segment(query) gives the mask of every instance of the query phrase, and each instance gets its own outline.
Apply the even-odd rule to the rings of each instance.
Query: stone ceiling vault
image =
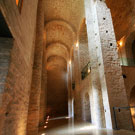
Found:
[[[84,7],[83,0],[45,0],[45,25],[47,40],[47,59],[52,56],[59,56],[65,59],[66,61],[70,59],[70,54],[71,48],[77,41],[77,37],[80,25],[84,16]],[[54,65],[57,65],[54,63],[53,61]]]
[[[84,7],[83,0],[45,0],[45,22],[46,40],[47,68],[48,72],[47,76],[48,86],[48,97],[47,102],[48,108],[50,108],[53,110],[49,113],[53,113],[53,111],[67,115],[64,111],[64,110],[68,110],[67,109],[68,100],[66,100],[68,95],[68,86],[67,88],[68,82],[67,69],[68,63],[71,58],[73,47],[77,41],[78,32],[81,24],[84,17]],[[63,81],[63,75],[65,79]],[[61,104],[62,108],[62,110],[60,107]],[[57,99],[56,101],[56,97],[58,97]],[[58,99],[60,100],[58,103]],[[52,84],[53,81],[53,86]],[[60,109],[61,111],[59,112]]]

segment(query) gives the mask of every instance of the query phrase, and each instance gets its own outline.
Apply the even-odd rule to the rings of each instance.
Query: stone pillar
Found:
[[[72,65],[71,64],[73,63],[67,63],[67,73],[68,87],[68,115],[69,117],[73,117],[73,101],[72,88]]]
[[[100,81],[99,65],[100,63],[98,61],[97,51],[96,46],[97,46],[95,36],[95,30],[94,26],[96,21],[94,20],[95,18],[94,14],[95,10],[93,6],[93,0],[85,0],[85,4],[86,20],[87,29],[88,41],[88,45],[90,57],[91,67],[91,77],[92,91],[93,103],[92,107],[93,109],[93,113],[91,114],[92,119],[92,123],[96,125],[98,127],[105,127],[104,108],[103,106],[102,93]]]
[[[80,64],[79,51],[79,45],[78,47],[74,46],[74,70],[75,78],[74,76],[75,80],[75,85],[74,100],[75,104],[74,106],[75,116],[75,120],[81,121],[83,120],[82,111],[83,111],[82,108],[83,110],[82,105],[82,95],[83,97],[80,86],[81,78]]]
[[[104,115],[105,117],[106,128],[115,128],[114,118],[113,111],[113,107],[119,107],[128,106],[128,104],[125,87],[124,85],[124,81],[122,77],[122,72],[119,59],[118,60],[118,55],[116,41],[110,11],[107,7],[105,1],[103,0],[85,0],[85,7],[87,26],[88,37],[90,56],[92,70],[91,75],[92,81],[93,99],[100,104],[96,106],[101,110],[101,115],[96,113],[95,112],[95,116],[100,118],[101,116],[101,122],[103,122],[104,118],[103,119]],[[118,128],[125,129],[131,129],[131,119],[130,110],[124,110],[120,112],[116,112]]]
[[[40,108],[40,96],[41,92],[42,74],[42,69],[43,55],[44,31],[44,0],[39,0],[38,6],[37,17],[36,37],[35,48],[34,60],[33,69],[32,82],[30,94],[29,104],[28,117],[27,134],[28,135],[38,135],[39,120]]]
[[[44,126],[45,122],[45,118],[46,114],[45,111],[46,113],[46,104],[47,102],[46,101],[47,97],[46,99],[47,91],[47,75],[46,62],[47,64],[46,55],[46,34],[43,35],[45,35],[43,49],[43,60],[42,64],[43,62],[42,67],[42,76],[41,89],[40,104],[40,114],[39,123],[40,127]]]

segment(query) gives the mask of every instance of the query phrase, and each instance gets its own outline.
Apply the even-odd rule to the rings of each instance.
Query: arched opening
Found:
[[[134,64],[135,64],[135,39],[132,44],[132,51]]]
[[[47,116],[50,116],[50,118],[56,118],[64,116],[68,116],[68,94],[67,77],[67,69],[65,68],[66,64],[62,66],[64,63],[60,57],[56,57],[57,59],[48,60],[47,73]]]
[[[90,105],[90,101],[89,94],[87,92],[84,97],[84,121],[92,123],[91,122],[91,118]]]
[[[130,105],[131,107],[135,107],[135,86],[134,86],[131,91],[130,96]],[[131,108],[131,114],[133,123],[134,131],[135,129],[135,108]]]

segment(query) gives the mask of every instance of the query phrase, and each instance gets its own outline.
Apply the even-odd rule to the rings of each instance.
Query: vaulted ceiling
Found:
[[[54,56],[58,56],[57,59],[65,59],[65,61],[69,60],[70,54],[70,50],[77,40],[77,35],[80,25],[81,22],[84,17],[84,11],[83,0],[46,0],[45,3],[45,26],[47,38],[47,58]],[[52,62],[56,65],[54,61]]]
[[[83,0],[45,0],[45,21],[46,41],[46,47],[47,53],[46,53],[48,76],[48,108],[52,110],[52,112],[57,112],[60,114],[61,114],[63,110],[63,115],[66,115],[64,111],[68,109],[67,108],[68,101],[66,100],[68,97],[67,90],[68,92],[68,80],[67,69],[68,63],[72,56],[71,57],[72,52],[71,51],[73,46],[77,41],[78,32],[80,28],[80,24],[81,24],[84,17],[84,9]],[[58,110],[61,110],[61,112],[58,112]],[[53,86],[52,84],[53,81]],[[56,99],[57,96],[57,101]],[[62,108],[59,107],[61,106]]]
[[[59,84],[57,78],[60,80],[63,79],[60,77],[64,76],[65,79],[67,74],[67,65],[72,56],[69,56],[72,54],[71,51],[72,46],[77,42],[79,35],[79,30],[81,29],[81,25],[84,20],[85,16],[84,7],[84,0],[45,0],[45,21],[46,43],[46,47],[47,53],[46,53],[48,76],[48,81],[51,82],[53,81],[53,87],[48,87],[53,94],[53,90],[56,92],[53,98],[57,95],[56,91],[61,92],[66,89],[67,90],[66,82],[65,84],[64,82],[63,90],[58,86]],[[133,28],[135,31],[135,0],[106,0],[107,6],[110,8],[112,16],[116,38],[118,40],[120,40],[123,36],[127,35],[132,32]],[[55,73],[56,76],[52,76],[54,75],[51,73]],[[63,80],[67,82],[67,79]],[[64,102],[64,97],[63,100]]]

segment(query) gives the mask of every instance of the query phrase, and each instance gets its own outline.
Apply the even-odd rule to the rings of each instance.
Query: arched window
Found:
[[[135,39],[132,43],[132,52],[134,63],[135,65]]]
[[[84,100],[84,111],[83,109],[84,113],[83,115],[85,116],[83,116],[84,118],[83,117],[84,121],[91,122],[91,117],[90,104],[90,98],[88,93],[85,93],[84,97],[85,95]]]

